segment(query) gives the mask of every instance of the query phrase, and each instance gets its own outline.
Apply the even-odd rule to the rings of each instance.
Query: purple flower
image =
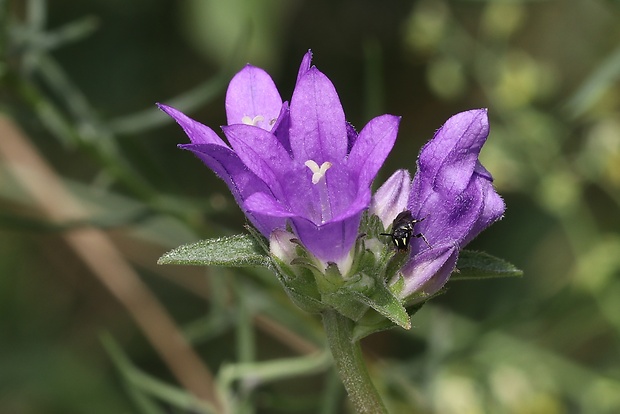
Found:
[[[323,73],[311,65],[311,52],[303,57],[290,104],[283,102],[274,83],[267,73],[249,64],[232,79],[226,95],[226,109],[228,125],[222,128],[230,146],[220,139],[214,131],[168,106],[160,105],[161,109],[176,120],[189,136],[191,143],[179,147],[190,150],[226,182],[238,203],[248,218],[264,236],[269,237],[275,229],[285,229],[288,220],[301,243],[322,262],[344,263],[350,261],[350,252],[357,237],[361,216],[371,201],[370,185],[394,144],[400,117],[385,115],[374,118],[358,134],[346,121],[343,109],[333,84]]]
[[[417,170],[410,190],[408,190],[408,175],[401,171],[393,175],[377,192],[374,198],[371,211],[379,216],[385,224],[397,212],[407,209],[411,211],[414,218],[425,220],[415,225],[415,232],[424,234],[429,243],[430,247],[420,238],[412,238],[410,246],[410,258],[401,270],[405,283],[401,298],[424,297],[436,293],[447,281],[456,264],[460,250],[485,228],[502,217],[505,209],[504,202],[493,188],[491,175],[478,160],[479,153],[490,132],[486,109],[480,109],[463,112],[453,116],[438,130],[433,138],[421,150],[417,163]]]
[[[385,229],[389,226],[397,215],[407,208],[411,184],[411,180],[410,173],[406,170],[397,170],[376,192],[372,199],[370,209],[370,214],[377,215],[380,219]]]

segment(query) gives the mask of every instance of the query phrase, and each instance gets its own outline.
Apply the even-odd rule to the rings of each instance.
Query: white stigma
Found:
[[[305,167],[306,166],[310,169],[313,174],[312,177],[312,183],[316,185],[325,175],[326,171],[332,166],[332,162],[325,162],[319,167],[317,163],[313,160],[309,160],[304,163]]]
[[[320,224],[324,223],[332,218],[331,209],[326,181],[324,177],[328,169],[332,166],[332,162],[323,162],[320,167],[314,160],[308,160],[303,164],[309,168],[312,173],[312,184],[315,185],[318,191],[320,206],[321,208],[320,213],[317,211],[320,215]]]
[[[243,116],[242,121],[242,123],[248,125],[257,126],[258,123],[264,120],[264,117],[260,115],[258,115],[253,118],[251,118],[248,116]]]

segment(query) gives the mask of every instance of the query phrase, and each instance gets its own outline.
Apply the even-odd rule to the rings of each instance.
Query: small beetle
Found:
[[[427,245],[431,247],[423,233],[413,234],[414,225],[424,220],[426,218],[418,219],[414,219],[411,212],[409,210],[405,210],[397,215],[392,224],[392,228],[391,233],[380,233],[380,235],[391,236],[393,242],[398,251],[405,251],[408,249],[411,237],[422,238]]]

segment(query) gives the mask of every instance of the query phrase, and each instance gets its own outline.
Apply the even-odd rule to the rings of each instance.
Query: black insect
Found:
[[[413,234],[414,225],[424,220],[426,218],[418,219],[414,219],[411,212],[409,210],[405,210],[397,215],[392,224],[391,233],[380,233],[381,235],[390,236],[397,250],[401,251],[405,251],[408,249],[411,237],[422,238],[427,245],[431,247],[423,233]]]

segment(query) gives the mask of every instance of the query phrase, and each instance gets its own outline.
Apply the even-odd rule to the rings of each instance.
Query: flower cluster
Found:
[[[424,220],[416,225],[416,231],[424,235],[426,240],[412,239],[409,259],[399,272],[406,283],[400,297],[409,297],[417,293],[422,298],[435,293],[445,284],[455,267],[460,250],[484,229],[502,217],[505,209],[504,203],[493,187],[491,174],[483,167],[478,158],[481,149],[489,134],[487,111],[482,109],[463,112],[453,116],[436,132],[434,137],[422,149],[417,161],[417,170],[412,183],[406,170],[397,171],[374,195],[370,213],[378,215],[386,227],[398,211],[409,210],[413,216]]]
[[[325,274],[335,267],[339,278],[349,279],[356,275],[367,276],[370,271],[378,273],[370,276],[388,287],[404,302],[413,303],[410,299],[431,295],[443,286],[455,267],[459,251],[481,231],[502,216],[505,204],[493,189],[491,174],[479,163],[478,156],[489,130],[486,110],[474,110],[461,113],[450,118],[420,152],[414,179],[404,170],[397,171],[372,197],[371,184],[395,142],[400,118],[392,115],[382,115],[373,119],[358,133],[347,121],[337,93],[331,81],[310,63],[312,56],[310,52],[303,57],[290,103],[283,101],[271,77],[262,69],[247,64],[231,81],[226,96],[227,126],[221,127],[228,143],[224,142],[213,130],[165,104],[159,107],[177,121],[192,141],[179,147],[191,151],[225,181],[243,212],[264,237],[270,240],[271,255],[287,265],[299,263]],[[422,221],[415,224],[415,232],[423,234],[425,238],[411,238],[408,255],[396,272],[390,273],[388,261],[398,255],[379,235],[381,231],[387,231],[395,217],[404,210],[409,210],[414,218]],[[362,217],[377,216],[381,226],[370,234],[361,235]],[[371,252],[374,260],[361,260],[359,256]]]
[[[385,115],[372,119],[358,134],[352,126],[346,122],[344,112],[334,86],[324,74],[311,65],[311,52],[303,58],[290,104],[283,102],[273,81],[265,71],[249,64],[233,78],[227,91],[226,108],[228,124],[222,129],[231,147],[221,140],[214,131],[168,106],[159,106],[181,125],[191,140],[191,144],[179,146],[193,152],[227,183],[236,200],[249,219],[267,239],[275,229],[284,229],[288,220],[301,243],[323,263],[334,262],[346,268],[351,261],[350,253],[357,237],[361,217],[371,201],[371,183],[395,142],[400,117]]]

